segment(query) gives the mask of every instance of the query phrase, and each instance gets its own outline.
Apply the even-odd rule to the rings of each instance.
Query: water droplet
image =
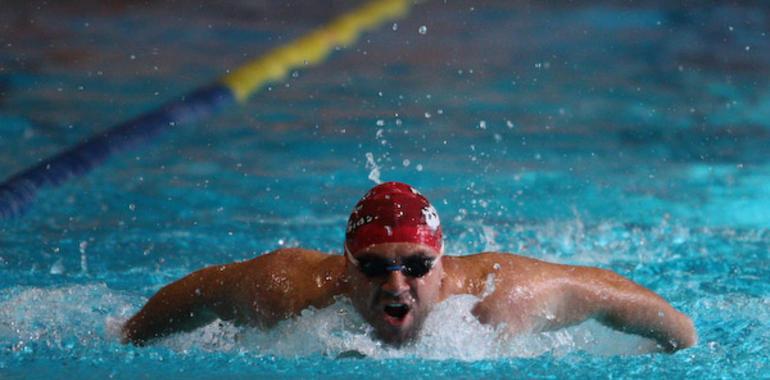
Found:
[[[87,256],[85,252],[87,247],[87,243],[86,241],[82,241],[79,245],[80,255],[80,262],[81,272],[83,273],[87,273],[88,271],[88,265]]]
[[[427,26],[423,25],[421,26],[420,26],[418,30],[419,34],[424,35],[427,33]]]
[[[380,119],[376,121],[376,125],[381,127],[385,125],[385,121],[381,119]]]
[[[378,184],[381,183],[380,176],[380,167],[376,163],[372,152],[366,152],[365,155],[367,161],[365,167],[370,170],[368,177],[369,179]]]
[[[51,267],[49,273],[55,275],[59,275],[63,274],[65,270],[62,257],[61,259],[60,257]]]
[[[485,298],[495,292],[496,283],[495,274],[493,273],[489,273],[486,278],[484,291],[482,292],[481,297],[482,299]]]

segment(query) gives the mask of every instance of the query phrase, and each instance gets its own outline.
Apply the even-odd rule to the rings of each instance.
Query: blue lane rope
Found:
[[[8,219],[21,215],[34,199],[38,191],[43,188],[57,186],[70,179],[84,175],[103,162],[112,155],[132,148],[150,140],[164,130],[177,126],[182,126],[205,118],[226,105],[233,103],[235,98],[230,90],[220,84],[195,90],[190,94],[129,121],[102,132],[71,148],[57,154],[11,177],[0,185],[0,219]]]
[[[268,83],[281,80],[290,70],[320,63],[338,46],[351,45],[361,33],[391,19],[403,16],[411,4],[409,0],[374,0],[344,15],[296,40],[272,50],[221,78],[213,85],[200,88],[185,96],[167,103],[130,121],[120,124],[95,135],[85,141],[12,176],[0,184],[0,220],[13,218],[22,215],[29,207],[40,190],[46,187],[55,187],[70,179],[84,175],[113,155],[140,145],[166,130],[190,124],[207,118],[225,106],[238,102],[243,102],[252,94]]]

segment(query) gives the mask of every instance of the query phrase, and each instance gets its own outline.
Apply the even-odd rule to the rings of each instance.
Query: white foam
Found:
[[[57,288],[16,288],[5,294],[0,302],[0,341],[11,343],[14,351],[28,351],[41,345],[50,348],[71,349],[77,346],[88,346],[117,340],[120,323],[115,320],[125,320],[132,309],[132,305],[136,300],[110,290],[103,284],[79,285]]]
[[[340,299],[333,305],[322,310],[309,309],[304,311],[301,316],[281,323],[271,330],[263,331],[246,328],[238,328],[228,323],[217,321],[197,331],[173,336],[165,339],[160,344],[181,351],[197,348],[218,351],[235,351],[257,355],[296,356],[324,355],[334,357],[346,352],[354,351],[375,359],[414,357],[429,359],[451,359],[468,361],[509,357],[529,357],[549,353],[561,355],[580,350],[602,355],[647,353],[655,349],[655,345],[648,340],[610,330],[593,321],[558,331],[513,337],[507,335],[503,326],[494,327],[482,324],[470,313],[478,298],[468,295],[453,297],[438,305],[429,316],[420,337],[414,344],[397,349],[384,345],[371,337],[371,329],[360,317],[347,299]]]
[[[410,357],[434,359],[478,360],[508,357],[527,357],[550,353],[560,355],[580,350],[604,355],[645,353],[655,347],[650,341],[610,330],[593,321],[559,331],[509,338],[503,326],[495,327],[482,324],[470,313],[478,298],[466,295],[453,297],[438,305],[429,316],[420,337],[414,344],[398,349],[387,346],[372,338],[370,326],[363,321],[346,298],[339,298],[335,304],[322,310],[308,309],[296,318],[282,322],[272,329],[266,331],[244,327],[237,327],[227,322],[217,321],[193,332],[176,334],[154,343],[178,351],[203,350],[253,355],[273,355],[287,357],[322,355],[333,357],[349,351],[355,351],[375,359]],[[55,349],[73,350],[79,347],[114,343],[118,341],[120,326],[145,300],[137,296],[130,296],[111,290],[102,283],[54,288],[17,288],[3,294],[0,300],[0,340],[6,342],[14,351],[33,350],[40,345]]]

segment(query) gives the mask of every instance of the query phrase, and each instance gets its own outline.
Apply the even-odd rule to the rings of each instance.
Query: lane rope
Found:
[[[18,217],[26,211],[35,199],[39,191],[47,187],[56,187],[69,180],[86,174],[113,155],[139,146],[151,140],[163,131],[201,121],[211,116],[226,106],[235,103],[242,103],[267,84],[281,81],[289,72],[321,63],[337,46],[346,47],[351,46],[361,34],[391,20],[404,16],[413,2],[406,0],[374,0],[335,19],[329,23],[293,41],[273,49],[227,74],[214,83],[197,89],[135,118],[97,133],[78,144],[41,161],[37,164],[10,176],[0,186],[0,220]]]

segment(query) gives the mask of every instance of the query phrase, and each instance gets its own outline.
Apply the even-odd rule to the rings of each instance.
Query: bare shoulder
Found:
[[[457,262],[464,266],[492,265],[496,264],[503,265],[522,265],[526,266],[555,265],[560,265],[517,254],[504,252],[482,252],[474,254],[462,256],[446,256],[445,259]]]
[[[497,277],[498,282],[504,278],[520,280],[531,277],[540,277],[558,272],[570,271],[569,266],[552,263],[512,253],[492,252],[485,252],[466,256],[447,256],[443,259],[446,272],[454,276],[463,276],[467,281],[484,280],[490,275]]]
[[[473,294],[490,293],[486,288],[492,277],[498,294],[514,291],[521,292],[522,289],[539,292],[557,292],[557,288],[583,288],[600,286],[604,288],[626,288],[638,286],[612,271],[595,267],[582,266],[554,263],[511,253],[489,252],[476,254],[465,256],[446,257],[445,268],[452,277],[462,278],[466,286],[466,291]]]
[[[486,277],[490,274],[499,274],[507,278],[514,278],[518,280],[529,278],[542,282],[548,279],[563,281],[579,279],[580,281],[595,279],[614,282],[622,281],[622,277],[611,271],[596,267],[592,267],[555,263],[511,253],[497,252],[485,252],[466,256],[446,256],[445,266],[452,272],[465,272],[473,275]]]
[[[340,255],[333,255],[313,250],[298,248],[287,248],[270,252],[250,260],[230,265],[225,270],[230,271],[239,279],[233,290],[234,294],[242,314],[259,314],[255,317],[248,317],[244,319],[255,319],[271,323],[298,313],[309,306],[323,307],[333,302],[333,297],[343,292],[346,285],[344,278],[344,257]],[[255,305],[262,305],[256,310]],[[264,305],[272,305],[266,309]]]
[[[333,255],[313,250],[298,248],[286,248],[276,250],[262,255],[250,260],[234,264],[228,270],[236,271],[238,276],[246,284],[270,288],[290,287],[295,288],[305,285],[318,285],[316,279],[320,279],[322,284],[329,278],[334,278],[344,270],[344,257],[339,255]]]
[[[315,266],[325,260],[336,261],[343,256],[333,255],[314,250],[299,248],[283,248],[266,253],[250,260],[235,264],[235,266],[239,267],[245,270],[269,272],[273,272],[277,270],[287,271],[292,269],[303,271]]]

